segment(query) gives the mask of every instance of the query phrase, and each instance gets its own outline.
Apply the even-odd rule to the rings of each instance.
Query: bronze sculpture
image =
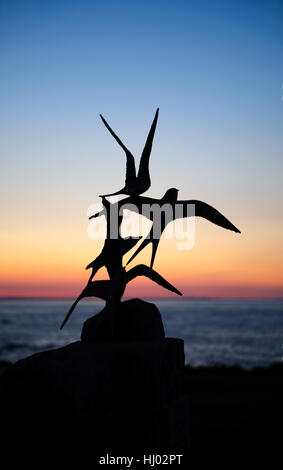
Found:
[[[158,107],[141,157],[138,175],[136,177],[135,161],[133,156],[101,115],[101,119],[109,131],[125,152],[127,158],[125,187],[117,192],[101,196],[103,203],[104,209],[90,217],[90,219],[104,215],[107,221],[107,232],[103,249],[99,256],[88,265],[86,269],[92,269],[90,277],[86,286],[70,308],[61,326],[63,328],[78,302],[85,297],[95,297],[105,300],[105,307],[102,311],[103,317],[109,317],[112,333],[115,337],[114,324],[114,318],[119,306],[127,284],[137,276],[145,276],[161,286],[181,296],[183,294],[153,269],[155,257],[162,233],[170,222],[177,219],[195,216],[203,217],[215,224],[238,233],[241,233],[232,223],[213,207],[201,201],[193,200],[178,200],[178,190],[174,188],[169,188],[161,199],[156,199],[140,196],[144,192],[151,186],[148,165],[159,112]],[[126,209],[143,215],[153,222],[151,229],[125,266],[123,266],[123,256],[137,244],[141,237],[133,238],[122,238],[120,231],[123,218],[123,213]],[[126,272],[126,267],[142,249],[152,242],[152,253],[150,267],[143,264],[138,265]],[[91,281],[98,270],[105,265],[109,276],[108,280]],[[128,197],[113,204],[108,201],[106,197],[125,193]],[[159,224],[156,237],[156,222],[150,209],[154,205],[160,211]],[[112,236],[111,226],[117,225],[117,236]],[[113,214],[117,214],[117,220],[112,219]],[[164,207],[169,209],[165,215]]]

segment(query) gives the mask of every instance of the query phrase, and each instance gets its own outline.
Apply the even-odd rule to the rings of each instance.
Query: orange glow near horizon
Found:
[[[100,194],[113,193],[124,186],[127,162],[123,148],[113,138],[99,117],[100,112],[135,159],[137,175],[143,150],[157,106],[160,110],[149,161],[150,187],[142,196],[161,199],[169,188],[179,188],[178,200],[201,200],[215,208],[243,233],[238,234],[214,225],[207,220],[196,218],[195,246],[189,251],[178,251],[174,240],[161,239],[154,268],[186,296],[283,298],[283,253],[282,180],[283,166],[282,99],[280,58],[283,52],[282,29],[283,1],[235,2],[113,2],[111,9],[107,2],[74,2],[4,1],[1,10],[2,75],[1,102],[2,115],[0,148],[1,164],[0,297],[76,297],[85,286],[89,275],[84,269],[101,251],[104,242],[91,240],[87,235],[88,217],[101,201]],[[135,279],[127,287],[125,296],[179,298],[146,279]],[[150,262],[149,246],[129,267]],[[102,269],[95,278],[102,279],[106,274]]]
[[[257,233],[257,225],[250,222],[243,223],[244,229],[241,235],[220,228],[197,218],[196,229],[196,240],[194,248],[185,252],[176,250],[176,240],[161,239],[154,268],[186,296],[191,297],[257,297],[270,298],[283,296],[283,277],[281,269],[282,263],[274,242],[267,243],[266,237],[270,236],[268,230]],[[53,229],[49,227],[33,227],[33,231],[23,228],[19,234],[2,234],[2,243],[7,247],[2,254],[0,274],[0,297],[76,297],[84,286],[90,273],[84,267],[98,255],[103,245],[103,240],[96,241],[90,240],[78,224],[75,228],[63,226]],[[143,278],[138,278],[127,286],[125,297],[179,297]],[[149,263],[151,250],[148,246],[129,266],[129,269],[137,263]],[[107,278],[106,270],[102,269],[97,274],[97,279]]]

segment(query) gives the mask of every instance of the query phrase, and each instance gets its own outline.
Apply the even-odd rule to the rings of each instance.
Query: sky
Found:
[[[180,199],[198,199],[213,205],[241,230],[241,235],[220,228],[204,220],[196,219],[194,248],[186,251],[176,250],[176,240],[161,240],[155,264],[155,269],[187,296],[232,297],[283,297],[282,209],[283,87],[283,3],[279,1],[165,1],[41,1],[0,0],[0,46],[1,68],[0,80],[1,228],[0,296],[74,297],[78,295],[88,278],[85,266],[100,253],[104,241],[90,239],[88,216],[91,205],[99,202],[98,195],[120,189],[124,183],[125,155],[98,118],[100,112],[135,156],[139,159],[156,107],[161,108],[150,161],[152,187],[145,195],[160,198],[169,187],[178,187]],[[140,279],[127,286],[126,296],[172,296],[146,279]],[[150,250],[146,249],[136,260],[147,264],[150,259]],[[106,274],[102,269],[97,277],[103,279]]]

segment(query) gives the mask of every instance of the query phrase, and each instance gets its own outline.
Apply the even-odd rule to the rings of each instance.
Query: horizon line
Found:
[[[176,298],[169,296],[168,297],[164,296],[160,297],[156,296],[144,296],[143,295],[144,299],[161,300],[198,300],[215,300],[213,299],[222,300],[283,300],[283,296],[266,297],[260,296],[197,296],[183,296]],[[74,300],[78,297],[74,296],[0,296],[0,301],[7,300]],[[85,298],[84,301],[91,301],[104,302],[104,300],[98,298],[92,297],[94,298]],[[131,296],[126,296],[122,299],[128,300],[133,299],[139,297]]]

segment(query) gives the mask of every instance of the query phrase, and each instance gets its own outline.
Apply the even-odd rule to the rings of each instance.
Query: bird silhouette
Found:
[[[140,264],[126,272],[124,267],[122,268],[120,273],[118,273],[109,280],[100,280],[89,282],[75,301],[68,312],[60,328],[61,330],[63,328],[78,303],[82,298],[89,297],[96,297],[106,301],[106,306],[104,310],[105,314],[110,316],[112,320],[110,324],[114,325],[113,316],[114,315],[120,300],[124,293],[127,283],[139,276],[145,276],[162,287],[181,296],[183,294],[164,278],[154,270],[146,265]]]
[[[164,204],[174,204],[177,200],[178,193],[178,189],[174,188],[169,188],[165,193],[160,199],[141,196],[137,195],[133,195],[121,200],[114,203],[111,203],[105,199],[106,205],[103,201],[104,209],[100,211],[89,217],[89,220],[99,217],[103,215],[107,217],[107,228],[112,223],[111,218],[111,213],[115,215],[119,213],[119,217],[123,217],[122,213],[127,210],[146,216],[148,219],[153,220],[153,215],[151,211],[146,209],[148,209],[153,206],[161,208]],[[117,207],[110,212],[110,203],[113,209],[115,205]],[[104,198],[106,196],[100,196]]]
[[[122,259],[125,254],[135,246],[142,237],[132,238],[131,237],[127,239],[105,239],[104,245],[102,251],[92,262],[87,265],[86,269],[92,269],[92,271],[89,281],[90,283],[98,270],[104,266],[105,266],[107,270],[110,277],[122,264]]]
[[[104,209],[88,218],[91,219],[105,215],[107,219],[107,227],[111,227],[111,214],[119,214],[119,227],[121,225],[124,210],[128,210],[142,214],[150,220],[154,221],[155,211],[149,209],[154,207],[160,210],[161,218],[163,215],[161,208],[165,209],[166,203],[173,207],[177,200],[179,190],[175,188],[170,188],[165,193],[161,199],[150,198],[139,196],[132,196],[112,204],[104,198]],[[94,274],[101,266],[102,258],[99,257],[90,264],[87,268],[92,267]],[[135,239],[128,239],[128,249],[123,250],[123,255],[137,244],[142,237],[139,237]],[[159,240],[153,239],[153,261],[158,246]],[[112,206],[116,205],[116,209],[112,211],[110,209],[110,203]],[[132,260],[137,253],[134,254],[127,264]],[[150,230],[146,237],[150,237],[151,232]],[[156,224],[153,228],[154,234],[155,232]],[[113,251],[113,256],[118,254],[114,251]],[[103,254],[103,260],[105,257]],[[153,262],[151,266],[152,268]]]
[[[177,188],[169,188],[161,199],[151,198],[140,196],[132,196],[115,203],[118,207],[113,213],[118,212],[120,215],[125,209],[141,214],[154,222],[149,232],[144,239],[138,248],[128,261],[128,265],[137,255],[143,249],[150,243],[152,244],[152,255],[150,265],[152,268],[161,236],[167,225],[172,221],[181,218],[185,218],[195,216],[204,218],[213,223],[221,227],[235,232],[240,233],[240,230],[236,227],[224,216],[217,210],[208,204],[204,202],[196,200],[177,200],[178,192]],[[151,211],[149,207],[155,207],[160,209],[160,218],[154,221],[155,211]],[[106,214],[105,210],[90,216],[90,219]],[[168,203],[172,210],[162,211]],[[107,210],[107,216],[111,212]],[[107,224],[111,224],[110,219]],[[194,211],[191,209],[194,205]]]
[[[160,108],[157,108],[140,160],[138,174],[136,174],[135,160],[132,154],[114,132],[101,114],[100,116],[105,126],[124,151],[126,155],[126,175],[124,187],[119,191],[101,196],[104,206],[103,210],[93,215],[89,219],[105,215],[107,224],[107,232],[102,252],[85,269],[92,269],[90,277],[86,286],[71,306],[60,328],[63,328],[79,301],[85,297],[96,297],[105,300],[105,306],[99,319],[109,316],[112,333],[114,336],[114,318],[119,310],[119,306],[127,284],[138,276],[145,276],[162,287],[182,296],[178,290],[152,268],[154,263],[157,250],[162,234],[168,224],[173,220],[195,216],[202,217],[217,225],[235,232],[241,233],[230,221],[214,208],[204,202],[196,200],[178,200],[178,191],[175,187],[168,189],[160,199],[145,197],[141,196],[151,185],[149,170],[149,161]],[[143,215],[152,222],[151,228],[127,263],[128,265],[150,242],[152,246],[152,252],[150,266],[140,264],[127,271],[123,264],[123,256],[138,243],[141,237],[131,237],[127,239],[122,239],[120,227],[123,221],[125,210]],[[110,279],[93,281],[93,277],[102,266],[106,267]],[[128,197],[113,204],[106,197],[124,194]]]
[[[117,213],[117,219],[115,223],[117,222],[116,231],[117,238],[111,237],[111,225],[114,221],[111,221],[112,213],[110,208],[111,204],[103,195],[102,200],[104,208],[101,212],[101,216],[103,213],[106,217],[107,225],[107,232],[102,251],[92,262],[87,265],[86,269],[93,269],[88,282],[91,282],[95,274],[101,267],[105,266],[110,278],[118,271],[122,268],[122,259],[125,253],[132,249],[134,246],[142,237],[136,237],[122,238],[120,231],[121,225],[123,218],[123,214]]]
[[[148,190],[151,184],[149,169],[149,160],[151,152],[154,135],[158,118],[159,109],[158,107],[152,124],[141,156],[138,173],[136,176],[135,158],[132,154],[125,146],[119,138],[114,132],[101,114],[99,114],[104,124],[111,134],[126,153],[127,162],[126,163],[126,171],[125,186],[120,190],[116,192],[103,195],[105,197],[122,194],[133,195],[138,195],[143,193]]]
[[[180,200],[173,204],[172,205],[172,212],[168,210],[168,213],[161,212],[160,217],[155,223],[154,221],[149,233],[135,252],[128,261],[126,265],[128,265],[150,242],[152,245],[152,253],[150,265],[151,267],[153,266],[158,246],[162,234],[168,224],[172,221],[177,219],[191,217],[193,216],[202,217],[215,224],[221,227],[235,232],[240,233],[240,230],[233,225],[230,221],[217,210],[208,204],[204,202],[196,200]],[[156,224],[160,225],[156,228]],[[194,205],[194,211],[192,209]],[[168,192],[174,190],[169,190]]]

